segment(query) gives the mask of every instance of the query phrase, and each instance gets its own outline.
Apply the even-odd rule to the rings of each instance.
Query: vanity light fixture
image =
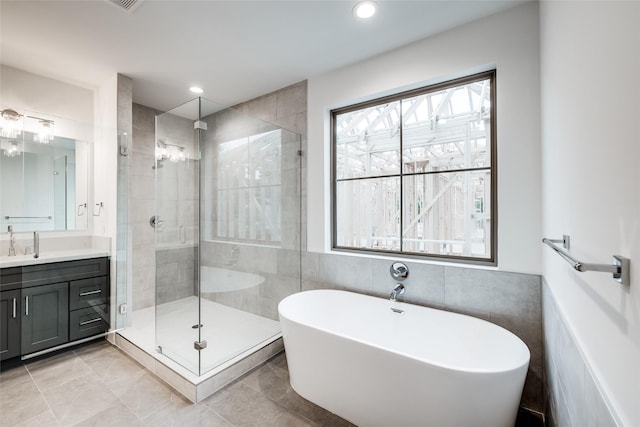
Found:
[[[39,123],[38,133],[35,135],[34,140],[40,143],[47,144],[53,140],[54,136],[54,123],[52,120],[42,119],[38,119]]]
[[[22,127],[19,121],[22,115],[11,109],[5,109],[0,112],[0,116],[1,120],[0,123],[0,136],[9,139],[15,139],[20,135],[22,131]]]
[[[3,150],[3,153],[5,156],[10,158],[19,156],[21,153],[17,141],[11,141],[9,147]]]
[[[361,19],[367,19],[372,17],[376,12],[376,3],[372,1],[368,0],[364,0],[359,2],[354,6],[353,11],[354,16]]]
[[[185,161],[187,160],[185,149],[185,147],[178,145],[162,142],[164,141],[158,141],[156,151],[156,158],[158,162],[168,160],[172,162]]]
[[[203,89],[197,86],[192,86],[188,89],[192,92],[197,94],[201,94],[203,93]]]

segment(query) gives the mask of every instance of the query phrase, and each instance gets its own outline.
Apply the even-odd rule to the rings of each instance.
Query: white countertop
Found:
[[[109,252],[100,248],[82,248],[80,249],[76,249],[42,252],[38,258],[34,258],[32,254],[28,255],[6,256],[0,256],[0,268],[12,267],[41,264],[74,260],[96,258],[109,256]]]

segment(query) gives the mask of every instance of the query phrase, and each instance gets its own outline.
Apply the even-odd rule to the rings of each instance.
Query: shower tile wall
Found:
[[[280,167],[279,172],[281,180],[281,235],[276,247],[212,240],[212,231],[216,226],[215,197],[217,185],[216,149],[203,154],[203,163],[212,165],[205,168],[204,192],[211,200],[209,210],[203,206],[203,217],[211,221],[205,224],[205,240],[201,245],[201,265],[257,274],[264,281],[261,285],[229,292],[203,293],[204,297],[232,307],[277,320],[277,305],[282,298],[300,290],[300,250],[301,236],[306,236],[306,203],[304,187],[300,188],[301,177],[306,176],[304,157],[301,171],[298,147],[304,153],[306,149],[306,81],[282,89],[234,107],[232,111],[224,111],[207,119],[210,130],[207,143],[212,146],[244,135],[270,131],[280,127],[300,135],[300,139],[286,131],[282,133]],[[267,122],[257,122],[251,118],[256,118]]]
[[[194,195],[195,189],[193,173],[194,169],[194,160],[177,164],[166,161],[162,166],[161,192],[164,224],[158,229],[159,249],[156,253],[155,233],[148,220],[156,213],[155,140],[155,117],[159,111],[133,103],[133,132],[131,154],[130,183],[130,206],[132,229],[133,310],[137,310],[153,306],[156,301],[156,290],[158,294],[158,303],[167,302],[194,294],[194,251],[193,236],[195,232]],[[194,153],[192,123],[184,118],[185,123],[181,123],[179,118],[168,118],[176,122],[175,130],[165,133],[172,142],[187,147],[190,153]],[[159,279],[156,287],[156,266],[159,266]],[[178,223],[184,227],[184,232],[179,234],[180,229]]]
[[[119,150],[125,149],[124,153],[129,155],[122,155],[122,150],[118,157],[117,190],[117,233],[116,237],[117,251],[115,258],[115,273],[117,286],[112,286],[115,291],[115,301],[111,303],[112,319],[115,315],[115,328],[119,329],[127,325],[127,316],[115,308],[128,302],[132,294],[130,287],[132,283],[131,247],[130,242],[131,233],[129,195],[131,159],[130,153],[132,133],[132,107],[133,83],[131,79],[118,73],[117,80],[117,114],[118,144]]]
[[[174,114],[166,113],[158,117],[156,128],[158,141],[174,147],[182,147],[186,161],[174,161],[167,159],[157,161],[156,171],[156,214],[163,222],[156,226],[156,289],[157,303],[160,304],[191,296],[196,294],[196,274],[197,268],[196,257],[199,238],[199,220],[197,207],[199,203],[199,153],[194,131],[194,120]]]
[[[132,264],[133,278],[132,287],[133,311],[153,306],[155,302],[155,240],[154,231],[149,224],[149,218],[155,214],[155,179],[154,175],[155,153],[155,116],[158,112],[153,109],[133,103],[133,129],[131,150],[129,202],[130,206],[130,219],[132,227]]]

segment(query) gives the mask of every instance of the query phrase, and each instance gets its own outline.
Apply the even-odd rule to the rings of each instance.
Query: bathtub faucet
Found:
[[[240,250],[237,246],[233,246],[230,253],[230,256],[229,260],[224,264],[231,266],[235,266],[238,262],[240,254]]]
[[[390,300],[394,302],[397,301],[397,298],[405,293],[405,286],[399,283],[394,287],[390,295]]]

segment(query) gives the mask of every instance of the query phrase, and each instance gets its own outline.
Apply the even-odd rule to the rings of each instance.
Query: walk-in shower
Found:
[[[225,108],[204,99],[199,98],[155,117],[155,161],[152,166],[155,179],[155,208],[148,221],[155,234],[155,305],[143,307],[133,301],[128,325],[119,334],[138,347],[153,354],[158,361],[171,360],[200,378],[280,338],[280,328],[277,315],[277,305],[284,296],[300,291],[300,217],[301,139],[298,134],[252,117],[232,108]],[[135,217],[136,204],[130,203],[130,216]],[[129,286],[142,286],[134,281]]]

